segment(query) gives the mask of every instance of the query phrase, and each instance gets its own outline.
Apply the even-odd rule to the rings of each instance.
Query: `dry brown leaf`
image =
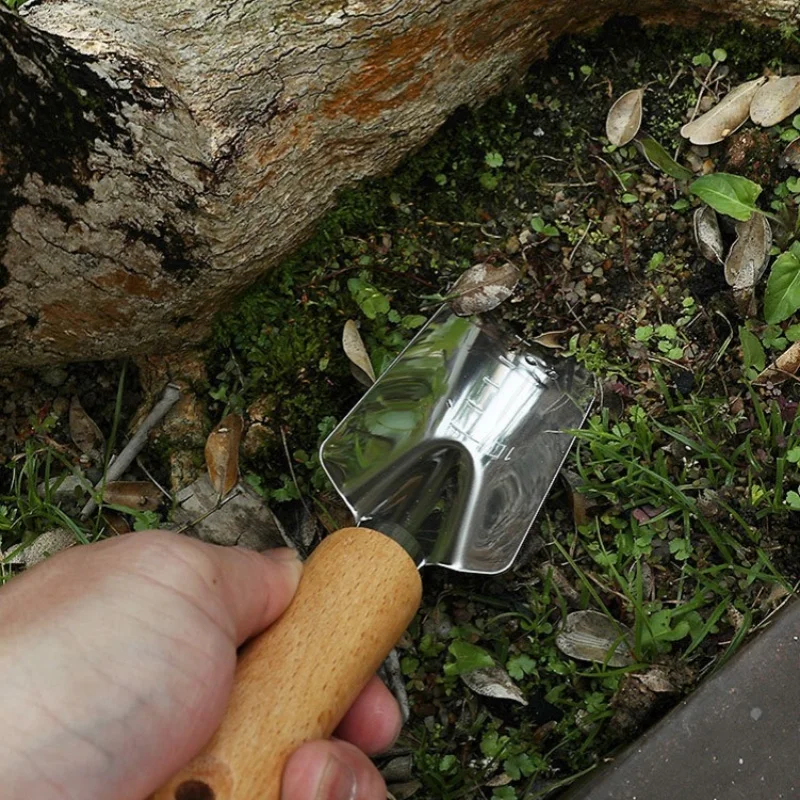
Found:
[[[629,143],[637,134],[641,126],[644,89],[639,88],[626,92],[614,103],[608,113],[606,124],[606,135],[612,145],[619,147]]]
[[[751,101],[761,85],[766,81],[765,77],[744,83],[735,88],[710,110],[698,118],[682,127],[680,132],[683,137],[689,139],[694,145],[710,145],[721,141],[740,127],[749,117]]]
[[[513,780],[510,776],[503,772],[501,772],[488,780],[483,785],[489,788],[494,788],[508,785]]]
[[[511,700],[519,703],[524,706],[528,704],[519,688],[504,669],[498,666],[493,666],[479,669],[465,673],[460,676],[463,682],[474,692],[483,696],[494,698]]]
[[[128,522],[123,515],[113,511],[104,510],[102,514],[102,519],[104,523],[114,535],[120,535],[131,532],[131,528]]]
[[[679,690],[670,678],[669,673],[665,670],[658,667],[652,667],[646,672],[634,676],[638,681],[651,691],[655,693],[677,693]]]
[[[10,548],[6,553],[0,552],[0,558],[4,559],[5,563],[31,567],[45,560],[50,556],[75,545],[76,541],[72,532],[62,528],[58,528],[41,533],[30,545],[22,549]]]
[[[351,363],[353,374],[359,382],[368,387],[374,383],[376,378],[372,364],[358,329],[357,322],[348,319],[344,326],[342,337],[342,343],[345,354]]]
[[[103,503],[111,505],[120,506],[139,511],[153,511],[157,509],[163,500],[160,490],[152,483],[145,481],[114,481],[105,485],[103,493]]]
[[[795,342],[784,352],[779,355],[773,364],[768,367],[757,376],[754,382],[759,384],[769,382],[774,384],[778,384],[784,381],[789,377],[796,374],[800,368],[800,342]]]
[[[772,231],[768,220],[761,214],[755,213],[749,220],[736,223],[737,238],[730,250],[724,266],[725,281],[736,291],[751,290],[757,284],[766,269],[772,244]]]
[[[546,348],[559,350],[566,348],[561,339],[569,332],[569,329],[562,329],[564,330],[549,331],[541,334],[532,339],[532,342]]]
[[[620,667],[629,665],[634,662],[630,646],[632,639],[631,631],[628,627],[599,612],[588,610],[572,612],[567,616],[564,627],[556,636],[556,646],[568,656],[577,659],[607,664],[612,667]]]
[[[78,397],[73,395],[69,410],[69,424],[70,436],[72,440],[82,453],[86,454],[93,458],[97,459],[101,456],[105,446],[105,439],[100,429],[83,408]]]
[[[520,278],[519,270],[511,264],[496,266],[486,263],[479,263],[466,270],[460,277],[451,290],[449,304],[454,313],[460,317],[489,311],[499,305],[511,296]]]
[[[553,585],[564,598],[569,606],[574,607],[578,607],[581,601],[580,594],[561,570],[550,562],[544,562],[537,570],[542,580],[551,581]]]
[[[419,790],[423,788],[421,781],[415,779],[410,781],[391,785],[387,787],[387,800],[410,800]]]
[[[386,783],[394,783],[406,781],[411,779],[413,774],[413,757],[409,754],[398,756],[393,758],[385,765],[381,767],[380,771]]]
[[[694,235],[699,249],[704,258],[713,263],[723,264],[724,246],[717,215],[714,209],[705,205],[698,208],[694,214],[693,223]]]
[[[585,484],[576,472],[562,467],[560,474],[567,487],[572,510],[574,525],[580,526],[588,523],[589,518],[588,512],[591,504],[587,496],[578,490]]]
[[[754,123],[763,127],[770,127],[779,123],[796,112],[800,107],[800,76],[789,76],[781,78],[772,78],[758,89],[752,100],[750,108],[750,117]]]
[[[790,167],[796,170],[800,170],[800,139],[795,139],[794,141],[790,142],[784,150],[779,160],[779,166],[782,168],[786,168]]]
[[[210,480],[215,491],[221,496],[227,495],[238,482],[239,447],[242,435],[243,423],[241,416],[237,414],[229,414],[212,430],[207,439],[205,447],[205,458]]]

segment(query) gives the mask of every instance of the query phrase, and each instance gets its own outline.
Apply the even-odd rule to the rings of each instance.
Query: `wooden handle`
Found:
[[[303,742],[329,737],[357,696],[393,647],[419,607],[422,584],[414,562],[400,545],[379,532],[361,528],[345,528],[324,539],[308,560],[296,594],[290,606],[277,623],[242,649],[229,706],[220,728],[203,751],[151,798],[158,800],[279,800],[282,769],[288,756]]]

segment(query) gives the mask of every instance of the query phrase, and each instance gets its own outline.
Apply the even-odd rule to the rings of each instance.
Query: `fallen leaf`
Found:
[[[560,474],[567,487],[572,511],[574,524],[580,526],[588,523],[589,519],[588,512],[589,508],[594,505],[585,494],[578,490],[585,485],[579,474],[566,468],[562,468]]]
[[[579,593],[560,569],[556,566],[549,562],[545,562],[537,569],[542,580],[550,581],[558,592],[563,596],[569,606],[575,607],[579,605],[581,598]]]
[[[762,77],[742,84],[731,91],[716,105],[703,115],[683,126],[680,132],[683,137],[689,139],[694,145],[711,145],[719,142],[738,129],[749,118],[751,101],[761,85],[765,82],[766,78]]]
[[[262,498],[246,481],[242,481],[220,502],[219,493],[212,485],[208,474],[204,474],[191,484],[180,490],[175,497],[177,504],[172,514],[172,519],[186,534],[214,544],[226,546],[235,545],[249,549],[263,551],[273,547],[286,546],[290,541],[282,526]]]
[[[680,690],[674,685],[666,671],[657,667],[653,667],[644,673],[634,675],[634,677],[649,690],[655,693],[675,693]]]
[[[622,95],[612,106],[608,113],[606,124],[606,134],[611,144],[619,147],[628,143],[636,136],[641,126],[644,89],[639,88],[629,91]]]
[[[545,332],[532,339],[532,342],[546,348],[559,350],[566,348],[561,339],[569,332],[569,329],[568,329]]]
[[[114,511],[104,510],[102,514],[102,520],[111,532],[115,535],[120,535],[131,532],[131,528],[127,521],[123,515]]]
[[[489,788],[493,788],[505,786],[512,782],[513,780],[510,776],[503,772],[501,772],[488,780],[483,785]]]
[[[678,180],[691,180],[693,176],[692,171],[676,162],[661,144],[653,138],[649,136],[641,136],[637,141],[644,156],[651,166]]]
[[[704,258],[713,263],[723,264],[724,246],[716,212],[710,206],[704,205],[696,210],[693,220],[694,235],[699,249]]]
[[[800,342],[794,342],[787,350],[780,354],[772,364],[761,372],[755,379],[755,383],[762,384],[768,382],[778,384],[784,381],[789,377],[796,374],[800,368]]]
[[[800,107],[800,76],[788,76],[781,78],[772,78],[759,88],[752,99],[750,107],[750,117],[754,123],[763,127],[770,127],[779,123],[796,112]]]
[[[790,142],[784,150],[779,160],[779,167],[784,168],[788,168],[790,167],[796,170],[800,169],[800,139],[795,139],[794,141]]]
[[[408,800],[424,787],[421,781],[414,780],[398,784],[393,784],[387,787],[387,800]]]
[[[83,408],[78,397],[73,395],[69,410],[69,426],[70,436],[72,440],[82,453],[86,454],[95,459],[99,459],[105,447],[105,439],[100,429]]]
[[[469,268],[460,277],[450,291],[450,307],[457,316],[466,316],[489,311],[499,305],[511,296],[520,278],[519,270],[511,264],[496,266],[486,263],[480,263]]]
[[[162,495],[158,487],[148,481],[114,481],[105,485],[103,492],[103,502],[108,505],[118,506],[139,511],[155,511],[162,502]]]
[[[564,627],[556,636],[556,645],[566,655],[575,659],[602,663],[612,667],[620,667],[630,665],[634,660],[631,654],[631,644],[632,638],[630,628],[597,611],[588,610],[572,612],[567,616]]]
[[[724,266],[725,281],[735,290],[751,290],[762,276],[766,269],[772,244],[772,232],[768,220],[761,214],[754,214],[750,220],[736,223],[737,238],[730,250]]]
[[[398,782],[402,782],[411,779],[413,772],[413,757],[410,755],[402,755],[391,759],[387,764],[380,769],[381,774],[387,783]]]
[[[50,556],[76,544],[74,536],[72,532],[62,528],[58,528],[42,533],[29,545],[21,549],[13,548],[4,553],[0,553],[0,557],[4,563],[9,564],[22,565],[30,567],[43,561]]]
[[[358,329],[357,322],[348,319],[344,326],[342,337],[342,343],[345,354],[351,363],[353,374],[359,382],[368,387],[374,383],[376,378],[372,364]]]
[[[243,419],[237,414],[229,414],[212,430],[207,439],[205,447],[205,459],[211,483],[214,489],[221,497],[227,495],[238,482],[238,472],[239,450],[243,427]]]
[[[744,614],[733,606],[730,606],[727,610],[726,617],[736,633],[738,633],[743,627],[745,620]]]
[[[518,686],[514,683],[506,671],[502,667],[493,666],[461,674],[462,681],[474,692],[483,696],[500,699],[512,700],[526,706],[527,702]]]

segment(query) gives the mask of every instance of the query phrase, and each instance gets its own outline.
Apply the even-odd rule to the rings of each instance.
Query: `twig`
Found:
[[[710,80],[719,63],[716,59],[706,76],[705,80],[700,79],[701,86],[695,106],[686,125],[687,125],[693,122],[697,116],[704,93],[706,90],[710,92],[712,91],[709,85]],[[675,151],[674,158],[676,161],[679,156],[683,142],[681,141],[677,146]]]
[[[705,91],[712,91],[709,86],[710,80],[720,62],[715,61],[706,76],[704,80],[700,79],[701,87],[694,109],[687,124],[693,122],[699,111],[700,105]]]
[[[218,499],[217,503],[211,508],[204,512],[198,517],[185,523],[174,532],[178,533],[183,533],[209,517],[218,511],[235,498],[242,494],[243,490],[237,486],[225,497]]]
[[[80,515],[81,519],[86,519],[98,507],[94,497],[99,495],[106,484],[120,478],[145,446],[150,431],[157,425],[180,398],[181,394],[179,388],[173,384],[168,384],[164,390],[161,398],[148,415],[115,460],[108,467],[106,474],[94,488],[93,495],[83,508]]]
[[[386,684],[395,697],[400,707],[403,725],[407,722],[410,716],[410,707],[405,682],[402,676],[399,658],[396,649],[393,649],[382,665],[379,671]]]
[[[568,265],[571,267],[576,254],[578,250],[581,246],[588,235],[594,222],[590,220],[587,225],[585,230],[573,248],[568,260]]]
[[[311,517],[311,512],[304,498],[299,486],[293,466],[284,427],[281,425],[279,427],[281,438],[291,477],[301,503],[306,513]]]
[[[137,466],[143,471],[146,476],[159,490],[163,494],[167,500],[172,501],[172,496],[155,478],[147,468],[139,456],[136,459]]]

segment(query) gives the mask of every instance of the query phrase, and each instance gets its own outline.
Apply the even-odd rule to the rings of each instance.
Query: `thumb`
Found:
[[[237,646],[266,629],[285,611],[293,597],[299,582],[303,567],[297,553],[289,548],[280,548],[260,553],[236,547],[206,546],[214,550],[214,559],[217,563],[212,581],[217,583],[216,589],[231,622],[233,635]]]

